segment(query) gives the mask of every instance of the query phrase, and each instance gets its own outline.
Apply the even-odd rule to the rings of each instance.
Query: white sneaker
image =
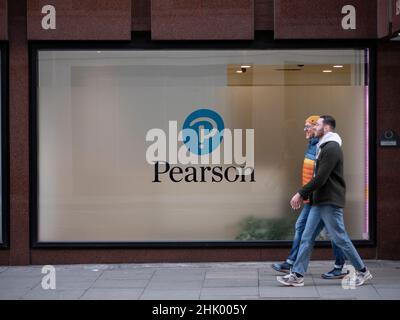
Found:
[[[355,282],[355,286],[359,286],[363,285],[366,281],[372,279],[373,277],[371,273],[370,273],[368,269],[364,272],[358,271],[356,273]]]
[[[293,286],[295,287],[304,286],[304,277],[297,277],[295,273],[290,273],[290,274],[283,276],[277,276],[277,281],[281,283],[286,286]]]

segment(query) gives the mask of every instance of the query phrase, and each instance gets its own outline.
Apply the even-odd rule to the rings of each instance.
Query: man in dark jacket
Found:
[[[343,209],[345,205],[345,195],[346,187],[343,175],[343,154],[339,141],[340,137],[333,131],[336,125],[335,119],[330,116],[321,116],[316,125],[316,136],[320,138],[317,147],[317,158],[315,175],[312,180],[301,188],[293,197],[290,203],[294,209],[299,209],[304,199],[311,198],[313,204],[308,217],[305,229],[302,236],[300,247],[297,257],[290,274],[283,277],[277,277],[277,280],[281,283],[288,286],[304,286],[304,275],[307,270],[315,239],[315,231],[322,219],[331,238],[344,253],[346,257],[354,267],[356,271],[355,278],[351,279],[355,286],[360,286],[373,277],[367,268],[366,268],[345,230],[343,218]]]

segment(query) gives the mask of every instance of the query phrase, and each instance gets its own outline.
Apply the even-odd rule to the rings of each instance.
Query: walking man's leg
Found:
[[[344,226],[343,213],[343,209],[335,206],[329,205],[320,206],[320,216],[324,223],[332,240],[343,252],[346,257],[354,267],[357,271],[356,276],[355,285],[358,286],[362,285],[366,281],[372,278],[372,276],[365,266],[357,251],[351,241],[346,231]]]
[[[293,241],[291,250],[288,257],[285,262],[281,263],[275,263],[271,265],[273,269],[279,272],[289,273],[297,256],[300,245],[300,243],[307,221],[311,207],[309,204],[305,204],[301,212],[296,221],[295,228],[295,233]]]
[[[309,262],[315,239],[323,227],[323,226],[318,208],[313,206],[310,211],[304,231],[301,239],[300,246],[295,263],[293,264],[292,273],[286,276],[282,277],[277,277],[277,280],[281,283],[288,286],[303,286],[304,282],[303,277],[308,267]]]
[[[333,254],[335,258],[334,267],[332,270],[321,275],[322,278],[327,279],[340,279],[347,275],[350,271],[343,271],[343,269],[345,262],[346,258],[342,250],[336,245],[331,236],[328,236],[331,238],[331,242]]]

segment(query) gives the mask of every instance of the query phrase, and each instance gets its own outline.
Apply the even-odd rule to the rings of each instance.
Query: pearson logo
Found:
[[[186,133],[191,128],[197,135],[199,140],[191,139],[188,136],[184,141],[189,151],[198,155],[208,154],[217,148],[222,141],[223,137],[224,123],[220,115],[215,111],[208,109],[200,109],[191,113],[185,120],[183,125],[183,129]]]
[[[167,178],[173,182],[255,182],[254,157],[254,129],[233,129],[225,128],[224,120],[216,111],[209,109],[198,109],[191,113],[184,119],[182,128],[178,133],[178,120],[168,121],[168,133],[161,129],[155,128],[148,130],[145,141],[152,142],[146,150],[146,161],[154,167],[154,178],[152,182],[162,182]]]

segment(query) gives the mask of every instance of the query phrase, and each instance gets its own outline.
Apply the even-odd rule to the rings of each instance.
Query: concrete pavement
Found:
[[[41,274],[42,266],[30,266],[16,267],[0,266],[0,299],[66,299],[70,300],[89,299],[174,300],[199,300],[286,299],[371,299],[375,300],[388,299],[400,300],[400,261],[367,260],[366,264],[374,277],[371,282],[355,289],[343,289],[340,280],[324,280],[319,276],[332,268],[332,262],[324,261],[312,261],[306,278],[304,287],[284,287],[276,281],[276,273],[271,267],[272,262],[182,263],[132,264],[76,265],[55,265],[55,289],[43,290],[42,283],[43,277],[51,274]],[[46,278],[45,283],[50,284],[52,279]]]

